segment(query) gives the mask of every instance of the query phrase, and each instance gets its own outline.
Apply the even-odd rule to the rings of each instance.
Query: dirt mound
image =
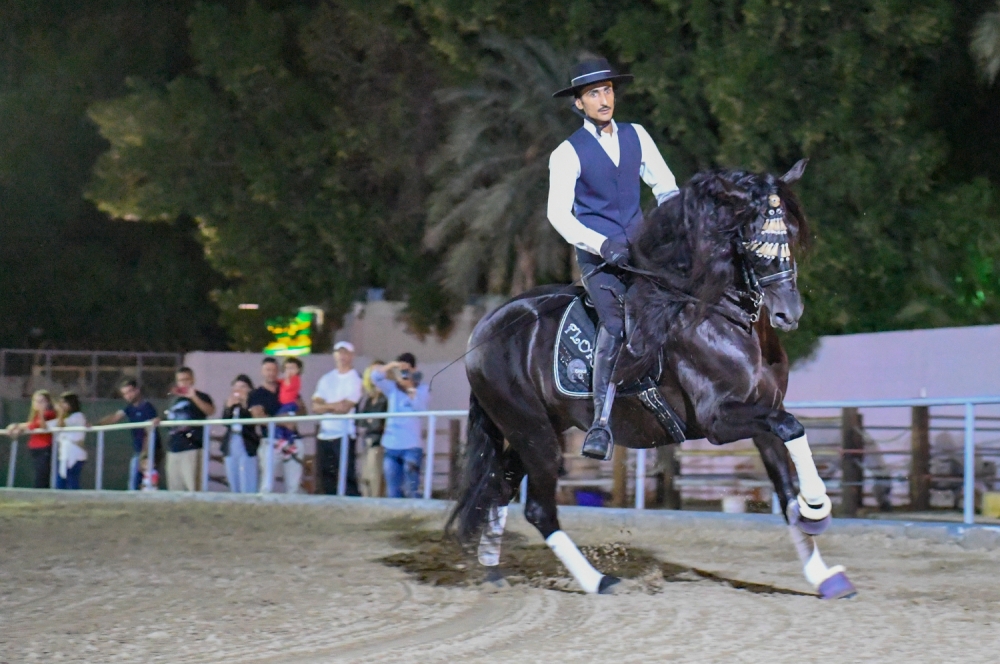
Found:
[[[396,519],[378,523],[373,529],[396,532],[392,540],[395,545],[409,550],[380,558],[379,562],[403,569],[421,583],[437,586],[471,586],[484,582],[486,569],[478,564],[474,548],[463,547],[458,541],[438,529],[428,528],[425,521],[412,519]],[[807,594],[764,584],[747,582],[729,578],[707,571],[660,560],[647,550],[620,542],[614,542],[595,546],[580,546],[581,553],[601,572],[632,581],[631,588],[656,593],[665,583],[709,581],[756,593]],[[507,531],[504,536],[501,552],[500,566],[508,583],[571,592],[582,592],[571,579],[568,571],[544,544],[529,544],[523,534]]]

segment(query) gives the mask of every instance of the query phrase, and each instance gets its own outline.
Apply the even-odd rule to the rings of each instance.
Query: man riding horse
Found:
[[[632,81],[633,76],[616,74],[604,58],[580,63],[574,68],[570,86],[555,93],[554,97],[575,96],[575,106],[585,117],[583,126],[555,149],[550,158],[550,184],[547,213],[550,223],[575,249],[585,288],[600,321],[593,364],[594,421],[583,442],[583,456],[599,459],[609,459],[614,443],[609,420],[616,392],[615,367],[625,337],[623,267],[629,263],[631,242],[642,221],[640,202],[640,179],[650,186],[659,205],[679,192],[675,179],[646,129],[637,124],[616,123],[613,119],[616,84]]]

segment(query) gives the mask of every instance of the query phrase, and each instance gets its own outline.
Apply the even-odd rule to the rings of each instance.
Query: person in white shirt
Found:
[[[348,445],[346,477],[346,495],[360,496],[356,476],[356,429],[354,420],[342,419],[321,420],[317,443],[317,460],[322,493],[330,495],[337,493],[337,480],[341,471],[340,464],[341,445]],[[362,396],[362,379],[353,367],[354,347],[349,342],[341,341],[334,344],[334,355],[337,367],[320,378],[312,398],[312,411],[317,414],[346,414],[353,413]]]
[[[600,320],[594,358],[594,422],[584,440],[583,455],[600,459],[610,458],[613,442],[609,421],[616,390],[612,377],[625,332],[623,302],[626,289],[621,280],[630,258],[630,245],[641,226],[640,179],[651,187],[658,203],[662,204],[678,192],[675,179],[648,133],[638,124],[617,123],[613,120],[616,84],[632,81],[632,75],[617,75],[604,58],[579,63],[574,69],[569,87],[554,93],[555,97],[574,97],[575,108],[585,116],[583,126],[553,151],[549,162],[550,182],[547,212],[550,223],[576,250],[584,285]]]
[[[56,489],[80,489],[80,476],[88,455],[84,447],[86,432],[60,432],[55,435],[55,441],[58,457],[58,466],[56,480]],[[87,421],[81,410],[80,400],[75,393],[66,392],[61,394],[56,404],[58,417],[47,422],[47,428],[64,427],[87,427]]]

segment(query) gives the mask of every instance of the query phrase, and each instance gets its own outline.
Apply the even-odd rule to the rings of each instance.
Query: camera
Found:
[[[420,384],[422,377],[422,373],[418,371],[412,371],[408,369],[402,369],[399,373],[400,378],[403,380],[407,380],[412,379],[415,386]]]

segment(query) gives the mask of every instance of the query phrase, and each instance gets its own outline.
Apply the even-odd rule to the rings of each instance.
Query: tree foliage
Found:
[[[983,179],[957,184],[948,175],[948,144],[929,113],[934,89],[921,83],[935,73],[940,52],[951,36],[951,3],[935,0],[902,3],[869,1],[786,4],[757,0],[736,3],[693,2],[681,11],[631,14],[608,32],[638,77],[653,109],[654,128],[681,153],[673,163],[746,167],[780,172],[802,155],[812,159],[800,188],[805,207],[815,223],[816,249],[802,262],[800,278],[808,309],[801,330],[788,341],[801,353],[817,334],[987,322],[1000,317],[1000,281],[996,279],[1000,240],[995,221],[998,211],[992,187]],[[710,140],[688,129],[714,127]],[[671,55],[682,50],[686,54],[679,64]]]
[[[564,85],[565,76],[573,61],[536,37],[519,41],[491,34],[480,41],[485,53],[474,85],[441,90],[439,97],[445,110],[453,110],[447,135],[432,165],[431,174],[439,185],[430,200],[426,244],[433,250],[447,249],[441,276],[446,289],[465,298],[478,292],[517,294],[535,286],[539,281],[562,280],[569,276],[570,249],[547,221],[548,158],[553,149],[574,130],[579,121],[563,100],[552,99],[552,92]]]
[[[122,94],[125,75],[142,75],[152,82],[167,81],[181,62],[185,39],[185,20],[192,3],[103,0],[84,4],[62,1],[3,0],[0,7],[0,199],[0,346],[153,350],[225,347],[225,334],[218,324],[218,311],[206,296],[220,279],[206,264],[189,225],[183,222],[154,228],[110,221],[81,197],[94,160],[106,147],[85,115],[89,103]]]
[[[680,180],[705,167],[739,167],[782,172],[801,156],[811,157],[811,165],[799,188],[816,230],[815,249],[801,262],[800,281],[808,306],[801,330],[788,339],[794,354],[806,353],[818,334],[980,323],[1000,320],[998,207],[993,186],[983,177],[960,182],[949,173],[949,145],[933,114],[936,89],[926,83],[939,78],[943,52],[954,37],[952,5],[944,0],[787,3],[760,0],[728,1],[692,0],[688,2],[622,3],[598,38],[638,79],[619,103],[619,116],[641,122],[651,131]],[[577,34],[594,34],[590,29],[567,18]]]
[[[995,81],[997,76],[1000,72],[1000,2],[998,2],[994,10],[984,13],[977,23],[971,40],[971,51],[979,66],[985,79],[991,84]]]
[[[547,154],[579,121],[547,95],[562,85],[571,54],[600,52],[637,77],[619,98],[617,118],[645,125],[681,182],[700,169],[729,166],[781,172],[803,155],[812,160],[799,189],[816,232],[814,247],[799,266],[808,312],[789,343],[799,355],[821,334],[1000,321],[1000,238],[997,231],[1000,140],[995,130],[1000,91],[981,85],[970,47],[989,76],[988,25],[995,0],[854,0],[795,3],[776,0],[274,0],[183,3],[0,0],[3,66],[0,72],[0,278],[0,338],[6,344],[65,343],[108,346],[211,347],[220,344],[219,320],[236,348],[260,348],[265,318],[320,304],[335,318],[370,286],[409,302],[409,319],[419,330],[447,330],[449,313],[471,296],[514,293],[535,283],[568,277],[569,249],[546,224],[544,212]],[[246,300],[262,305],[257,315],[235,308]]]
[[[395,296],[406,296],[428,261],[419,251],[423,214],[425,156],[437,137],[435,119],[429,108],[438,79],[412,35],[379,23],[371,13],[324,5],[314,12],[271,11],[251,2],[241,14],[216,5],[200,5],[189,19],[195,71],[160,88],[137,82],[127,97],[95,105],[90,114],[112,147],[98,160],[89,196],[112,216],[146,220],[168,219],[187,213],[197,220],[208,260],[227,277],[230,286],[217,294],[226,324],[238,347],[259,347],[267,334],[261,319],[290,312],[305,304],[320,305],[339,318],[363,285],[388,287]],[[235,308],[240,301],[260,304],[257,314],[248,314]]]

